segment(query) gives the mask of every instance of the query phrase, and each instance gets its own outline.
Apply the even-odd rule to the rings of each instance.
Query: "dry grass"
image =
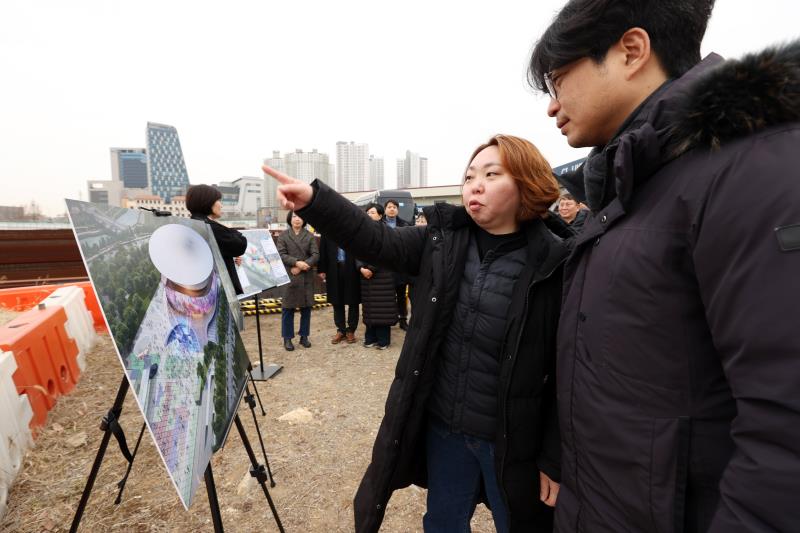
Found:
[[[258,386],[267,415],[262,417],[257,407],[257,417],[277,485],[269,490],[287,533],[353,531],[352,498],[368,462],[404,332],[393,327],[393,344],[386,352],[363,348],[360,344],[331,345],[328,340],[334,332],[330,307],[312,312],[312,348],[285,352],[280,341],[280,315],[261,316],[265,361],[285,365],[279,374]],[[0,531],[41,532],[67,532],[102,437],[97,424],[113,402],[123,371],[108,336],[104,336],[87,359],[88,367],[76,389],[59,401],[29,454],[9,496],[9,510],[0,523]],[[189,511],[184,510],[148,433],[146,431],[120,506],[113,505],[117,485],[126,465],[113,438],[81,523],[81,531],[213,531],[205,488],[200,488]],[[278,531],[263,494],[248,472],[250,465],[240,439],[234,427],[225,448],[211,459],[225,528],[229,532],[267,532]],[[425,507],[425,490],[412,487],[395,493],[389,505],[382,532],[422,532],[421,518]],[[122,425],[132,448],[143,420],[131,393],[123,408]],[[259,360],[254,317],[248,317],[243,339],[253,362]],[[276,418],[300,406],[314,413],[312,422],[291,424]],[[239,413],[258,458],[261,454],[251,412],[243,406]],[[473,520],[474,532],[494,532],[489,512],[480,505]]]
[[[19,313],[0,307],[0,326],[4,325],[12,320],[21,313]]]

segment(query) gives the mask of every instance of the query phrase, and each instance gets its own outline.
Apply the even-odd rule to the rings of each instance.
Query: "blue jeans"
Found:
[[[471,532],[470,521],[478,502],[482,481],[491,508],[496,530],[500,533],[508,533],[508,514],[505,502],[501,496],[494,465],[494,443],[481,439],[462,434],[452,433],[438,420],[432,419],[428,422],[426,438],[428,478],[427,509],[423,519],[424,532],[429,533],[467,533]]]
[[[379,346],[388,346],[390,343],[391,330],[389,325],[382,326],[366,326],[364,341],[367,344],[371,344],[375,343]]]
[[[295,309],[282,309],[282,337],[285,339],[291,339],[295,336],[294,329],[294,319]],[[310,334],[310,327],[311,307],[300,308],[300,322],[299,335],[302,337],[308,337]]]

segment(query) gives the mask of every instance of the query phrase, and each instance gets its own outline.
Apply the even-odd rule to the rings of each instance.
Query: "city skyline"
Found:
[[[153,203],[159,198],[167,205],[171,203],[164,195],[155,194],[148,171],[153,175],[152,168],[161,166],[158,161],[152,165],[146,148],[110,147],[111,180],[86,180],[88,201],[115,206],[138,205],[137,200]],[[222,191],[224,212],[241,214],[254,213],[261,207],[275,207],[275,182],[264,175],[260,178],[245,176],[232,180],[221,180],[217,183],[208,183]],[[263,162],[308,183],[317,178],[336,189],[336,178],[335,165],[329,162],[329,155],[313,147],[309,152],[299,147],[294,150],[282,153],[278,150],[272,150],[272,157],[264,158]],[[418,187],[427,185],[427,159],[406,149],[405,159],[413,158],[415,170],[405,174],[398,161],[396,180],[397,188]],[[155,129],[162,137],[165,131],[169,140],[165,143],[171,150],[171,166],[180,167],[175,174],[186,177],[186,170],[182,163],[180,139],[175,127],[170,125],[147,122],[147,139],[150,144]],[[351,189],[347,191],[385,189],[383,158],[370,153],[367,163],[369,167],[366,177],[357,182],[363,189]],[[183,203],[184,189],[173,189],[173,198],[177,193]],[[359,144],[361,153],[368,151],[368,144]],[[355,146],[358,144],[339,141],[337,145]],[[164,152],[163,147],[152,151]]]
[[[384,6],[367,9],[356,0],[316,4],[311,19],[303,6],[290,3],[264,5],[235,1],[220,9],[202,4],[87,0],[73,6],[50,0],[35,2],[8,0],[0,5],[0,65],[8,80],[0,106],[5,127],[1,132],[0,182],[4,187],[4,205],[28,205],[34,199],[46,215],[64,212],[63,198],[85,198],[87,180],[109,180],[108,147],[143,147],[141,127],[148,120],[174,125],[179,131],[190,183],[211,183],[260,174],[260,165],[272,150],[315,149],[335,157],[335,143],[343,139],[369,143],[370,152],[391,168],[407,149],[429,158],[428,185],[458,183],[471,150],[497,132],[530,138],[553,166],[577,159],[588,151],[570,149],[545,111],[547,100],[527,87],[525,76],[528,53],[564,0],[521,3],[504,0],[490,6],[467,1],[454,7],[411,0],[400,9]],[[713,51],[732,58],[798,37],[794,3],[787,0],[765,0],[756,7],[742,2],[717,2],[701,51],[704,56]],[[141,60],[144,76],[131,76],[130,60]],[[394,187],[393,172],[387,168],[384,187]],[[414,40],[405,33],[410,24],[416,28]],[[193,23],[184,24],[189,9]],[[52,80],[67,80],[56,88]]]

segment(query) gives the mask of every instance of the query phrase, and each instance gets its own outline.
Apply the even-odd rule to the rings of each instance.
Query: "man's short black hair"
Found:
[[[388,206],[389,204],[393,204],[399,209],[400,206],[399,205],[398,201],[397,201],[393,199],[388,199],[384,204],[384,208]]]
[[[189,186],[187,190],[186,195],[186,208],[192,215],[207,216],[211,214],[213,205],[217,200],[221,200],[222,196],[221,192],[214,187],[203,184]]]
[[[715,0],[570,0],[558,14],[537,43],[532,53],[528,73],[530,86],[543,92],[547,91],[544,79],[546,73],[588,56],[596,63],[602,63],[612,45],[618,41],[627,30],[636,27],[644,29],[650,37],[651,48],[669,78],[678,78],[700,61],[700,47]]]
[[[291,227],[291,224],[292,218],[295,213],[294,211],[288,211],[286,221],[287,225]],[[297,216],[303,220],[303,223],[301,227],[305,228],[307,223],[304,218]]]

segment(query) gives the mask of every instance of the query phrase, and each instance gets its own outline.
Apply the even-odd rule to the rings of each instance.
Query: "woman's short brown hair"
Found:
[[[193,215],[209,216],[212,212],[212,207],[217,200],[221,200],[222,196],[221,192],[214,187],[203,184],[189,186],[186,195],[186,209]]]
[[[504,168],[517,183],[521,201],[517,219],[521,221],[528,220],[545,215],[548,211],[549,206],[559,198],[559,187],[548,162],[531,142],[515,136],[498,134],[490,138],[488,142],[476,148],[469,160],[468,166],[481,151],[490,146],[496,146],[500,154],[501,163]]]

